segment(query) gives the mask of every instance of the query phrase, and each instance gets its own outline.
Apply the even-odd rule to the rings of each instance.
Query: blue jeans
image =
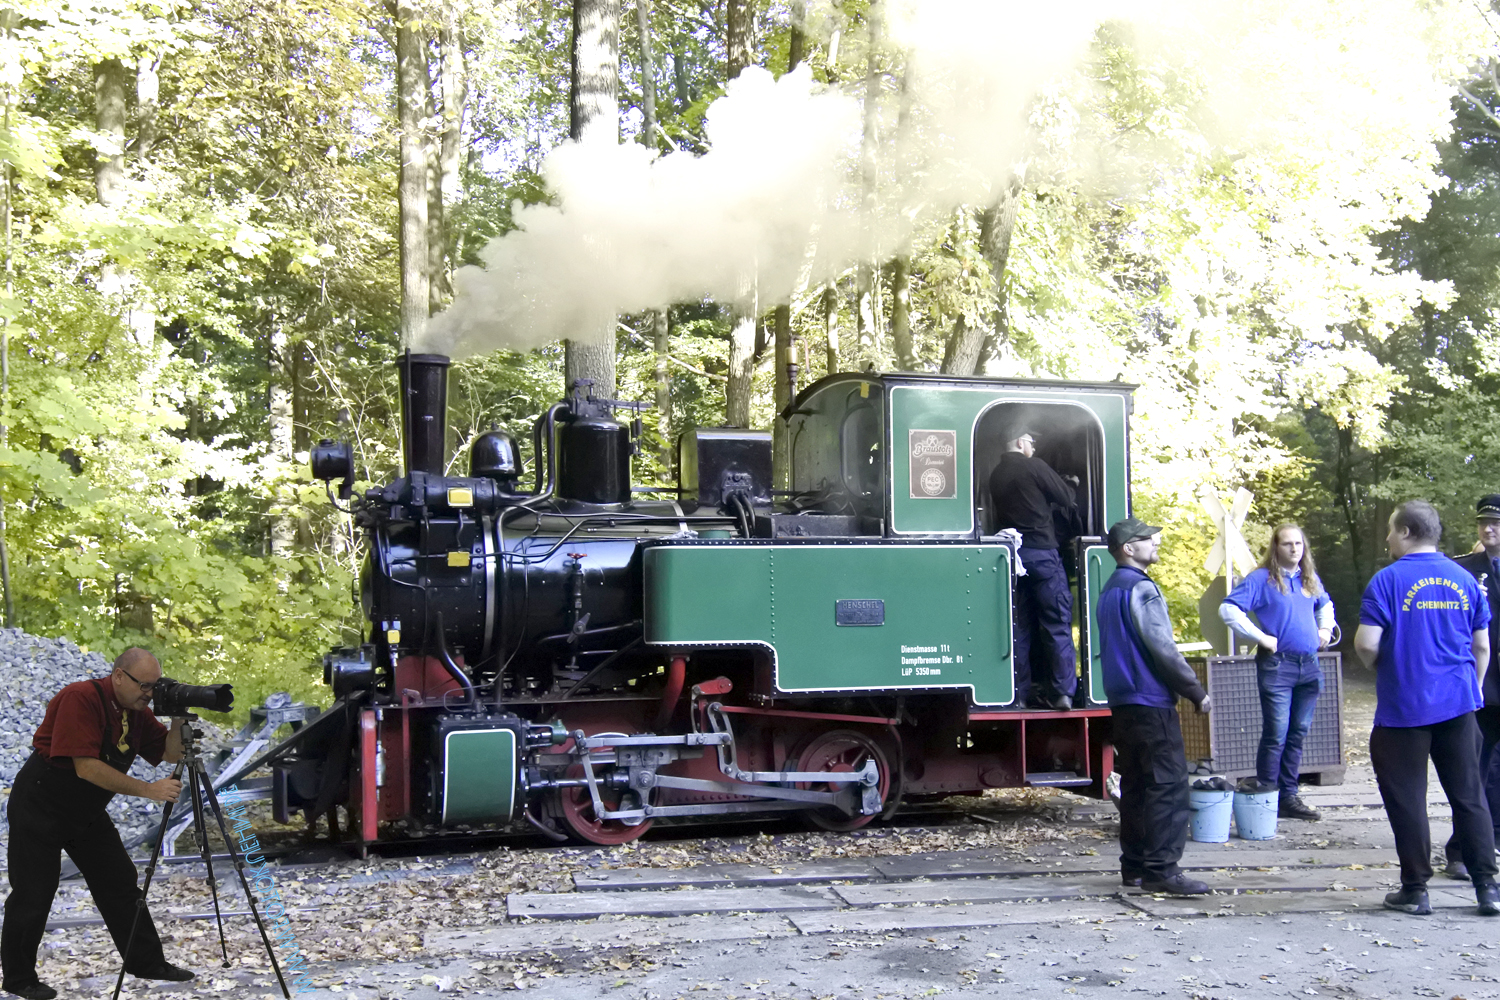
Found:
[[[1263,716],[1262,736],[1257,755],[1257,777],[1264,784],[1277,784],[1282,797],[1296,794],[1304,739],[1311,725],[1322,684],[1322,675],[1316,654],[1272,653],[1260,652],[1256,658],[1258,686]]]

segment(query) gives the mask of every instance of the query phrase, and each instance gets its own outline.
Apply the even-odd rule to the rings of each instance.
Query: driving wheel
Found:
[[[879,776],[876,790],[883,808],[888,795],[890,784],[890,768],[887,758],[877,743],[860,732],[849,730],[836,730],[813,737],[801,750],[798,760],[798,770],[806,772],[825,772],[848,773],[862,771],[867,761],[874,760]],[[849,815],[834,806],[807,809],[802,813],[811,823],[823,829],[836,832],[847,832],[866,826],[880,813],[865,815],[858,813]],[[834,791],[849,787],[846,783],[802,782],[797,787],[819,791]]]

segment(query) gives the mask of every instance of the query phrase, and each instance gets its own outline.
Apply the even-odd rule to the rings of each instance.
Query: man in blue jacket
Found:
[[[1474,714],[1481,705],[1480,684],[1489,664],[1489,605],[1474,576],[1435,548],[1443,530],[1436,510],[1423,500],[1400,504],[1390,516],[1387,545],[1395,561],[1372,576],[1363,596],[1354,649],[1363,663],[1376,670],[1377,703],[1369,752],[1401,865],[1401,889],[1385,896],[1385,907],[1416,915],[1432,913],[1426,886],[1433,874],[1426,797],[1428,760],[1432,762],[1449,801],[1463,859],[1475,887],[1480,915],[1500,915],[1494,835],[1479,772],[1479,733]]]
[[[1100,593],[1098,609],[1104,686],[1111,710],[1115,766],[1121,777],[1120,826],[1122,882],[1149,891],[1191,896],[1210,892],[1209,885],[1187,876],[1178,866],[1186,841],[1190,816],[1187,763],[1176,705],[1179,696],[1192,702],[1200,714],[1211,711],[1210,698],[1177,648],[1164,596],[1145,570],[1159,560],[1160,529],[1131,516],[1114,524],[1107,533],[1110,550],[1118,566]]]

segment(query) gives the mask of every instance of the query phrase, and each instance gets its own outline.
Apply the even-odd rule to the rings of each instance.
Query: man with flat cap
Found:
[[[0,953],[4,991],[32,1000],[52,1000],[57,991],[39,981],[36,968],[38,952],[60,876],[60,855],[64,850],[82,874],[128,972],[138,978],[181,982],[193,979],[193,973],[168,963],[150,913],[142,907],[132,946],[131,929],[142,898],[136,870],[105,807],[117,792],[163,802],[176,800],[182,783],[170,777],[147,783],[127,775],[137,754],[153,764],[178,761],[182,755],[181,719],[168,731],[148,708],[163,671],[149,651],[132,647],[115,659],[110,676],[68,684],[49,701],[43,721],[33,737],[33,752],[17,774],[9,800],[8,878],[11,890],[5,901]]]
[[[1065,513],[1072,512],[1076,501],[1072,488],[1042,459],[1035,457],[1035,434],[1022,426],[1014,431],[989,481],[997,529],[1017,529],[1023,537],[1019,555],[1025,574],[1016,580],[1013,656],[1017,704],[1065,710],[1071,708],[1077,685],[1076,655],[1072,638],[1072,598],[1054,527],[1054,506]],[[1033,656],[1033,646],[1040,646],[1041,657]]]
[[[1176,706],[1179,697],[1192,701],[1200,715],[1211,711],[1211,699],[1176,646],[1165,598],[1145,571],[1159,560],[1161,529],[1130,516],[1112,525],[1108,533],[1109,549],[1118,566],[1101,590],[1098,607],[1103,682],[1111,712],[1116,771],[1121,775],[1120,824],[1122,882],[1151,892],[1190,895],[1209,893],[1209,886],[1186,875],[1178,865],[1186,842],[1190,817],[1187,761]]]
[[[1500,844],[1500,754],[1495,753],[1500,741],[1500,494],[1489,494],[1479,499],[1475,507],[1479,549],[1455,560],[1477,578],[1486,595],[1491,613],[1489,626],[1490,656],[1482,687],[1483,705],[1474,715],[1481,735],[1480,771],[1497,844]],[[1468,880],[1470,874],[1462,859],[1458,834],[1456,829],[1445,846],[1446,874],[1453,878]]]

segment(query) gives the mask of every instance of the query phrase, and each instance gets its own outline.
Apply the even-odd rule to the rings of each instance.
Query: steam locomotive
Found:
[[[795,812],[825,830],[851,831],[912,801],[1014,786],[1064,786],[1101,797],[1112,765],[1094,619],[1099,589],[1114,567],[1100,536],[1130,509],[1128,430],[1132,386],[867,372],[831,375],[803,389],[778,417],[785,440],[787,490],[777,490],[771,433],[733,428],[693,428],[679,438],[679,490],[668,500],[632,487],[630,472],[640,426],[616,419],[624,404],[596,398],[585,382],[540,417],[533,432],[534,473],[528,477],[516,440],[495,429],[472,442],[467,476],[445,475],[447,357],[408,353],[399,359],[405,476],[354,498],[350,445],[325,440],[312,452],[313,475],[337,490],[369,545],[360,587],[369,640],[324,658],[335,706],[257,762],[271,765],[273,810],[282,823],[344,806],[358,842],[483,825],[529,824],[554,837],[614,845],[638,838],[659,819]],[[1012,616],[1018,541],[994,532],[986,487],[1009,432],[1021,424],[1042,429],[1037,453],[1061,473],[1077,477],[1081,534],[1073,544],[1083,684],[1076,709],[1031,711],[1015,703]]]

